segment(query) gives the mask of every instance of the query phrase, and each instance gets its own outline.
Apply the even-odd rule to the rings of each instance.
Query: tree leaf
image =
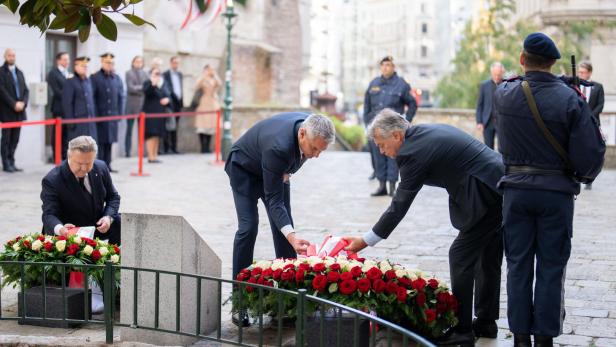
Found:
[[[80,42],[85,42],[88,38],[90,33],[91,25],[84,25],[86,26],[82,26],[79,28],[78,35]]]
[[[108,40],[115,41],[117,40],[117,27],[115,23],[107,15],[103,14],[102,13],[102,18],[100,22],[96,24],[96,26],[101,35],[108,39]]]
[[[73,32],[79,28],[80,20],[82,15],[78,12],[76,12],[72,14],[66,19],[65,26],[65,33]]]
[[[116,10],[122,5],[123,1],[121,0],[111,0],[111,6],[114,11]]]
[[[147,24],[153,27],[153,28],[157,28],[156,27],[153,23],[149,22],[138,16],[131,14],[129,14],[123,13],[124,18],[125,17],[135,25],[140,26],[144,24]]]
[[[20,3],[19,4],[19,0],[8,0],[8,3],[5,3],[5,6],[7,6],[11,12],[15,13],[19,7]]]

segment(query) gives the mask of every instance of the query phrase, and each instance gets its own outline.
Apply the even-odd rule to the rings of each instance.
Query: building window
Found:
[[[421,47],[421,53],[420,51],[421,58],[427,58],[428,54],[428,50],[427,46],[423,45]]]
[[[427,23],[422,23],[421,26],[421,31],[423,34],[427,34],[428,32],[428,27]]]

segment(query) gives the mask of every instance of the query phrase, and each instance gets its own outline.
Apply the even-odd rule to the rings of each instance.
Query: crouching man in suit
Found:
[[[400,171],[401,181],[389,207],[382,215],[372,230],[361,236],[344,237],[350,244],[346,249],[357,252],[388,237],[404,217],[422,186],[427,185],[445,188],[449,195],[449,212],[452,225],[460,231],[449,250],[449,261],[452,290],[459,302],[458,324],[451,335],[438,343],[442,345],[474,346],[474,336],[496,338],[497,334],[496,321],[499,315],[499,303],[501,268],[503,253],[501,230],[502,212],[502,198],[495,186],[504,173],[504,166],[500,155],[461,130],[445,124],[426,124],[411,126],[401,115],[390,109],[385,109],[378,114],[369,127],[368,133],[383,154],[395,159]],[[475,286],[474,304],[476,319],[472,321],[473,309],[473,290]]]
[[[59,166],[54,168],[43,178],[41,196],[43,213],[42,218],[44,232],[48,234],[65,235],[72,226],[97,226],[94,236],[114,244],[120,244],[121,238],[121,223],[119,211],[120,203],[120,197],[112,182],[107,163],[96,159],[98,148],[94,139],[89,136],[79,136],[70,141],[68,147],[68,158]]]

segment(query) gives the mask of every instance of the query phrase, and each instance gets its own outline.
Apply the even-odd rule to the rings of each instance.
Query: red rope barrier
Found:
[[[55,160],[55,165],[58,166],[61,164],[62,158],[62,153],[61,153],[63,149],[62,146],[63,141],[62,140],[62,120],[60,117],[56,117],[55,120],[55,154],[54,152]]]

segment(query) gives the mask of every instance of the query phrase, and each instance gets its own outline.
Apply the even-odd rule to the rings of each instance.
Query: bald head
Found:
[[[7,48],[4,53],[4,58],[5,62],[9,65],[14,65],[15,63],[16,57],[15,52],[13,49],[9,48]]]

